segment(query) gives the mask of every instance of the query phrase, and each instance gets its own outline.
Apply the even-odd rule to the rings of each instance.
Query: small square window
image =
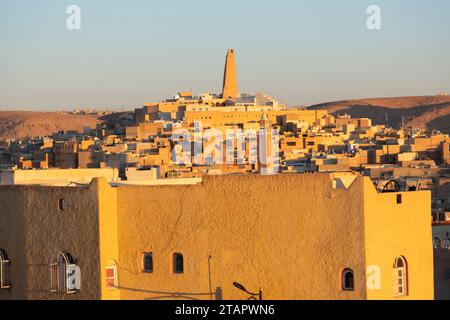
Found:
[[[397,196],[397,204],[402,204],[402,196],[403,195],[399,194]]]

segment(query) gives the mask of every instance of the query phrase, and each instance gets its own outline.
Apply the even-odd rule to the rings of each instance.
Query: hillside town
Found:
[[[450,298],[450,285],[437,279],[448,279],[448,256],[450,244],[450,136],[444,133],[403,126],[396,129],[386,125],[375,124],[370,118],[354,118],[347,114],[333,115],[326,110],[288,107],[265,93],[239,94],[236,72],[235,52],[230,49],[227,53],[223,89],[220,94],[197,94],[186,91],[180,92],[173,97],[160,102],[147,103],[131,112],[108,113],[95,128],[85,128],[82,132],[76,131],[56,132],[47,136],[0,141],[0,186],[23,185],[69,187],[92,186],[93,178],[103,178],[112,186],[190,185],[205,178],[218,188],[220,176],[248,177],[248,188],[257,181],[250,180],[259,175],[284,176],[291,180],[303,175],[312,183],[326,174],[334,178],[333,189],[348,189],[355,179],[347,177],[355,174],[371,184],[376,192],[397,195],[397,204],[402,202],[401,193],[431,191],[431,205],[428,224],[433,226],[434,249],[436,253],[434,291],[435,298]],[[64,210],[64,199],[60,199],[60,210]],[[402,295],[404,288],[400,287],[398,295]],[[282,291],[274,297],[282,297]]]
[[[1,184],[8,184],[7,176],[15,176],[15,183],[20,183],[20,172],[26,170],[26,177],[32,177],[33,173],[42,174],[40,170],[51,173],[56,169],[115,169],[115,181],[144,184],[155,179],[193,178],[208,175],[235,174],[259,174],[264,165],[252,155],[257,153],[259,140],[255,137],[263,130],[269,129],[277,134],[276,144],[271,151],[277,158],[276,174],[320,173],[354,171],[370,177],[379,190],[431,190],[433,197],[433,220],[437,223],[450,222],[450,138],[448,134],[409,127],[394,129],[385,125],[375,125],[370,118],[353,118],[345,114],[334,116],[323,110],[314,110],[286,107],[270,96],[260,93],[252,95],[238,93],[234,52],[228,51],[227,63],[223,93],[195,95],[191,92],[180,92],[172,98],[158,103],[148,103],[132,112],[112,113],[95,128],[85,128],[83,132],[71,131],[54,133],[49,136],[0,141]],[[191,157],[182,163],[177,162],[177,148],[181,143]],[[193,151],[195,143],[200,144],[201,160]],[[183,144],[182,137],[190,136],[192,146]],[[208,162],[206,153],[213,157]],[[218,134],[222,139],[214,139]],[[243,139],[239,140],[239,132]]]

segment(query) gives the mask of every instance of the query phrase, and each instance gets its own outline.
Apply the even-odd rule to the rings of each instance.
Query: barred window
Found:
[[[444,249],[450,249],[450,240],[445,240],[441,241],[441,248]]]
[[[66,294],[75,293],[79,288],[80,274],[79,268],[75,264],[75,262],[71,254],[66,252],[62,252],[52,257],[50,265],[50,274],[51,278],[50,291],[56,293],[68,293]]]
[[[10,277],[10,261],[8,258],[6,251],[2,249],[0,249],[0,289],[6,289],[10,288],[11,284]]]
[[[395,259],[393,267],[393,275],[394,297],[399,297],[408,295],[408,283],[407,264],[406,259],[402,256],[400,256]]]
[[[441,242],[439,238],[437,236],[433,241],[433,245],[434,249],[440,249],[440,244]]]

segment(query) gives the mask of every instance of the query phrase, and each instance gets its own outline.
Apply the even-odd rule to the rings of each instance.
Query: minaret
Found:
[[[237,79],[236,67],[234,50],[230,48],[227,52],[226,62],[225,66],[224,77],[223,85],[222,98],[226,99],[231,98],[239,98]]]
[[[261,117],[260,124],[260,130],[258,134],[258,172],[263,175],[271,175],[276,174],[279,168],[276,162],[278,160],[277,156],[278,152],[278,145],[279,137],[275,135],[272,129],[272,123],[265,112],[263,112]]]

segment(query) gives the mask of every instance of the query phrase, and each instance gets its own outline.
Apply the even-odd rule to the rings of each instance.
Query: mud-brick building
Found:
[[[182,185],[130,186],[112,186],[103,178],[96,178],[87,186],[65,187],[14,185],[0,187],[0,248],[1,278],[0,299],[247,299],[248,295],[232,285],[236,281],[255,293],[260,289],[264,299],[433,299],[433,251],[430,218],[431,196],[429,191],[398,193],[377,193],[370,179],[353,173],[334,174],[217,176],[204,178],[202,182]]]

